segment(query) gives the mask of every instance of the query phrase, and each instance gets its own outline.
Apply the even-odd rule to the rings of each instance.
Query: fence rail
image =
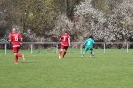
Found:
[[[102,48],[104,53],[105,53],[107,48],[111,48],[114,47],[114,46],[117,48],[119,47],[122,48],[124,47],[125,48],[127,53],[128,53],[129,48],[132,44],[133,47],[133,42],[95,42],[94,47],[95,49],[96,47],[99,48],[99,47]],[[56,51],[56,53],[58,53],[59,45],[62,43],[58,42],[23,42],[24,45],[29,45],[28,48],[29,50],[30,48],[30,52],[32,55],[34,47],[32,46],[39,45],[50,45],[50,44],[54,45],[54,47]],[[72,46],[71,47],[75,46],[73,45],[76,44],[74,45],[79,45],[78,49],[79,47],[81,54],[82,52],[83,46],[83,42],[71,42]],[[10,45],[9,42],[0,42],[0,46],[3,45],[4,46],[4,50],[5,54],[7,53],[7,49],[10,47],[6,47]],[[120,46],[116,46],[114,45],[122,45]],[[0,49],[2,49],[1,46]]]

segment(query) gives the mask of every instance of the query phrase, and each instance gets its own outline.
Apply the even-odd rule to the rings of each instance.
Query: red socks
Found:
[[[63,59],[66,53],[65,51],[63,54]]]
[[[18,63],[18,56],[15,56],[15,62]]]
[[[62,53],[62,51],[59,52],[60,56],[61,56],[64,58],[65,54],[67,53],[65,51],[62,56]]]

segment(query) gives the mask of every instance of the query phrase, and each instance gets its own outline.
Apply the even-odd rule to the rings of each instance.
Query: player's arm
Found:
[[[9,40],[9,45],[13,44],[12,43],[12,42],[9,38],[8,42]]]
[[[23,39],[21,35],[19,33],[19,40],[21,46],[22,44]]]
[[[11,43],[11,42],[10,38],[8,41]]]
[[[9,40],[8,40],[11,45],[12,41],[12,35],[10,35],[9,38]]]
[[[94,39],[93,42],[94,43],[95,43]]]
[[[69,36],[68,41],[69,47],[70,45],[70,38]]]
[[[24,39],[20,38],[20,46],[22,46],[23,42],[22,44],[22,40]]]
[[[22,42],[23,40],[23,38],[20,38],[19,41]]]
[[[82,47],[85,47],[87,42],[87,40],[83,43]]]
[[[9,43],[9,47],[13,46],[12,45],[12,39],[11,41],[10,36],[8,41]]]

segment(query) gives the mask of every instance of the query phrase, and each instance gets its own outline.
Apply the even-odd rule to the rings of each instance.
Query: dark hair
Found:
[[[68,31],[66,30],[63,32],[68,33]]]
[[[88,38],[92,38],[93,40],[93,36],[92,35]]]

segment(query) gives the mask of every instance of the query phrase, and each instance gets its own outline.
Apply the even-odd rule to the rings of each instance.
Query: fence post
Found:
[[[129,46],[127,41],[127,54],[128,52],[128,46]]]
[[[7,44],[5,44],[5,53],[6,55],[7,48]]]
[[[104,43],[104,54],[106,51],[106,43]]]
[[[33,52],[32,53],[33,48],[33,44],[31,44],[31,55]]]
[[[58,43],[56,43],[56,54],[58,54]]]

